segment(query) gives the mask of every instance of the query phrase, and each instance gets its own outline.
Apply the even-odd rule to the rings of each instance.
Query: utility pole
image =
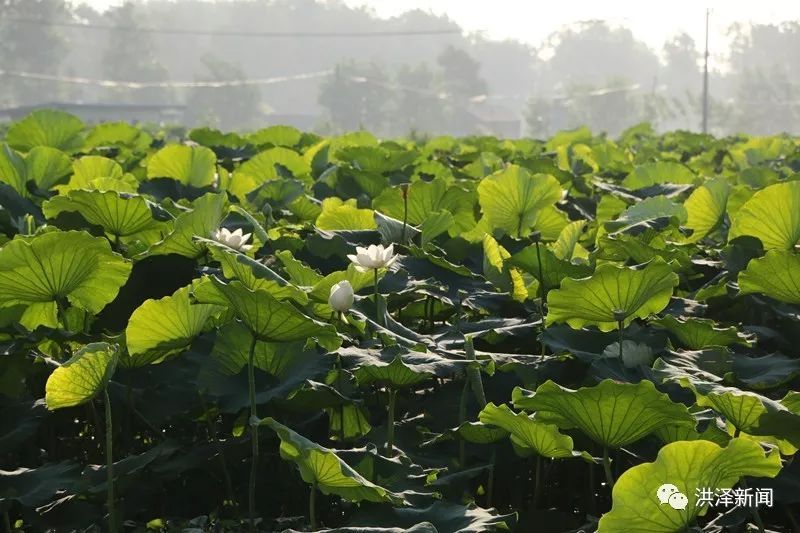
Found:
[[[705,29],[705,43],[704,64],[703,87],[702,132],[707,134],[708,128],[708,87],[709,73],[708,69],[709,51],[709,21],[710,9],[706,8]]]

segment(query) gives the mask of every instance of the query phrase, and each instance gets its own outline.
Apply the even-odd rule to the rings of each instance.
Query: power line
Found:
[[[286,32],[274,31],[210,30],[196,30],[192,29],[121,26],[109,24],[98,24],[74,22],[60,22],[26,18],[6,18],[2,21],[40,26],[72,28],[76,29],[175,35],[221,36],[252,38],[358,38],[450,35],[461,34],[461,29],[400,30],[376,31],[355,32],[303,31],[290,31]]]
[[[126,81],[63,76],[29,72],[0,70],[0,76],[5,76],[44,81],[50,81],[82,85],[91,85],[109,88],[145,89],[150,88],[216,88],[257,85],[268,85],[292,81],[319,78],[331,74],[333,70],[327,70],[266,78],[217,81]]]

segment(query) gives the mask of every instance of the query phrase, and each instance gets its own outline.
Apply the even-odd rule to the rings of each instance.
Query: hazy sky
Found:
[[[693,0],[671,0],[667,2],[652,2],[645,0],[567,0],[538,2],[534,0],[342,0],[350,6],[366,6],[382,17],[390,17],[415,8],[446,14],[469,32],[482,32],[486,37],[494,39],[512,38],[538,46],[549,34],[563,26],[587,19],[602,19],[631,28],[637,37],[659,52],[665,40],[684,30],[701,46],[703,37],[705,7],[712,8],[710,45],[713,53],[715,45],[720,49],[728,48],[724,30],[734,22],[776,23],[791,20],[800,20],[800,0],[708,0],[704,3]],[[122,3],[121,0],[80,0],[101,9]]]

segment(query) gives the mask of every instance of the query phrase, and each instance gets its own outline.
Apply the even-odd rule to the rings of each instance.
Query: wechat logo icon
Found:
[[[685,510],[689,502],[687,496],[680,492],[676,486],[672,484],[663,484],[656,490],[656,496],[661,504],[667,504],[675,510]]]

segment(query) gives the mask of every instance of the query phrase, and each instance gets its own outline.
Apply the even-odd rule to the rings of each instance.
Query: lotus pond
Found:
[[[75,531],[315,531],[375,533],[797,531],[800,469],[793,460],[800,442],[800,141],[786,136],[717,138],[686,131],[657,135],[646,125],[635,126],[615,140],[579,128],[542,140],[481,137],[381,140],[364,131],[326,138],[278,125],[250,133],[132,127],[123,123],[88,125],[63,112],[40,110],[2,130],[0,149],[0,511],[6,532]]]

